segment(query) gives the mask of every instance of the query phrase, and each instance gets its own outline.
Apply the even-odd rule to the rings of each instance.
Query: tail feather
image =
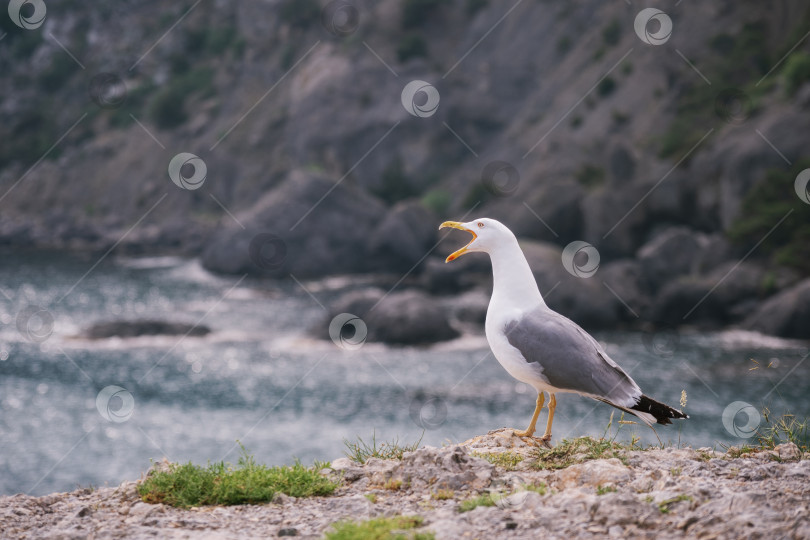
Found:
[[[636,404],[629,408],[631,413],[635,414],[634,410],[654,417],[657,423],[666,425],[672,423],[670,419],[690,418],[685,413],[653,399],[643,394]]]

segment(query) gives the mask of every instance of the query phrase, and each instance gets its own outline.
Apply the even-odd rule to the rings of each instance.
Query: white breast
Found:
[[[510,344],[503,330],[509,322],[516,320],[520,317],[521,312],[516,310],[492,309],[494,305],[490,304],[487,315],[485,329],[488,342],[493,353],[497,360],[511,376],[520,381],[530,385],[540,391],[554,391],[547,379],[542,374],[542,369],[536,364],[529,364],[518,350]]]

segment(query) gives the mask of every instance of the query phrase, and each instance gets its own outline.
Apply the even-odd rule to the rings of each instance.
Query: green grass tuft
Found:
[[[627,460],[624,452],[634,449],[633,445],[626,446],[604,438],[596,439],[586,436],[573,439],[564,439],[551,449],[537,449],[537,460],[532,466],[538,469],[559,469],[567,467],[573,464],[596,459],[602,459],[617,458],[626,464]]]
[[[306,467],[297,462],[291,466],[269,467],[255,463],[254,458],[242,448],[243,453],[236,467],[223,462],[211,463],[204,467],[190,463],[184,464],[171,464],[168,471],[158,471],[151,474],[138,485],[138,492],[145,503],[162,503],[183,508],[206,505],[222,505],[251,504],[269,502],[278,492],[295,497],[301,497],[331,494],[339,485],[320,474],[320,470],[329,464],[316,462],[312,467]]]
[[[461,501],[458,507],[458,511],[462,513],[470,511],[480,506],[489,507],[495,506],[496,502],[495,503],[496,498],[488,494],[485,494],[462,501]]]
[[[433,540],[436,536],[431,532],[415,532],[410,530],[421,526],[423,519],[419,516],[398,516],[387,518],[383,517],[361,522],[351,521],[344,521],[333,524],[331,531],[326,532],[325,536],[326,540]]]
[[[661,513],[669,513],[670,509],[670,505],[683,501],[693,501],[693,498],[688,495],[682,494],[675,497],[663,501],[658,503],[658,507]]]
[[[351,460],[358,463],[363,464],[370,458],[389,459],[401,460],[405,452],[409,452],[417,450],[422,439],[422,436],[415,443],[408,445],[400,445],[398,439],[388,442],[383,442],[378,445],[376,441],[376,432],[373,432],[370,444],[365,442],[362,438],[358,437],[356,442],[351,442],[344,438],[344,444],[348,450],[344,454]]]
[[[810,451],[810,418],[806,417],[802,420],[797,419],[793,414],[787,413],[773,419],[767,407],[762,410],[763,422],[757,432],[757,439],[759,443],[763,448],[772,449],[776,446],[783,443],[792,442],[797,445],[801,451],[805,452]]]
[[[517,466],[525,459],[520,455],[507,452],[484,453],[478,452],[473,452],[472,456],[484,459],[492,464],[510,471],[516,470]]]
[[[616,492],[617,488],[613,486],[607,486],[599,485],[596,490],[596,494],[600,496],[609,493]]]

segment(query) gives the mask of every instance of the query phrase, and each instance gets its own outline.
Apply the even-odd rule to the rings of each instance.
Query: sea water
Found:
[[[390,347],[373,343],[341,348],[328,338],[329,319],[324,307],[345,291],[360,286],[364,278],[352,277],[303,282],[209,275],[196,260],[173,258],[72,258],[61,254],[5,252],[0,262],[0,494],[27,493],[36,495],[91,485],[113,485],[138,478],[156,459],[180,462],[237,461],[243,444],[261,463],[276,464],[341,458],[345,440],[392,441],[438,445],[455,442],[502,427],[526,428],[535,404],[534,390],[512,379],[490,354],[481,328],[451,342],[428,347]],[[700,333],[685,330],[655,334],[607,332],[595,336],[649,396],[677,407],[685,390],[690,419],[652,430],[638,424],[618,424],[620,412],[607,405],[570,394],[559,396],[553,431],[554,440],[583,435],[604,436],[613,411],[617,412],[606,435],[625,442],[638,435],[642,444],[685,444],[695,447],[749,444],[766,424],[761,412],[767,406],[773,415],[791,412],[802,418],[810,413],[808,344],[736,331]],[[145,318],[206,325],[213,331],[205,337],[161,336],[91,340],[78,337],[94,322]]]

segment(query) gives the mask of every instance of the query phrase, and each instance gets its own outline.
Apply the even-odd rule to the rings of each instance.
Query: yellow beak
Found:
[[[439,229],[446,228],[446,227],[453,228],[465,231],[470,233],[474,237],[467,244],[458,250],[454,252],[447,257],[445,261],[446,263],[456,259],[457,258],[467,252],[467,247],[477,238],[477,234],[472,230],[466,227],[460,222],[446,221],[440,225]]]

